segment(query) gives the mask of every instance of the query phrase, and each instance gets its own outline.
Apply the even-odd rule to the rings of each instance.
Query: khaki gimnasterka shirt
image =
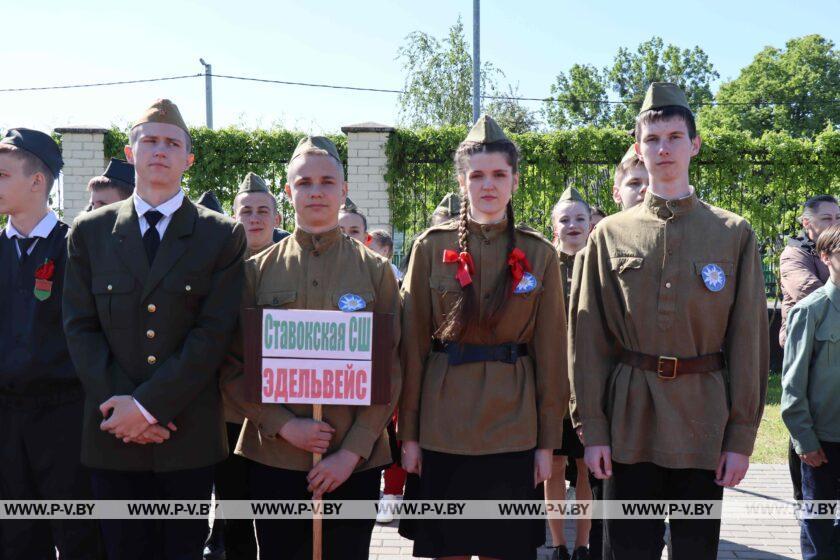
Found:
[[[234,404],[230,402],[230,398],[223,392],[222,397],[224,409],[225,421],[228,423],[243,424],[245,417],[241,411]],[[253,251],[247,246],[244,256],[244,260],[246,260],[270,247],[274,244],[273,241]],[[225,376],[227,373],[224,369],[230,366],[232,362],[226,360],[222,367],[221,376]]]
[[[559,260],[560,273],[563,284],[563,288],[565,308],[568,313],[570,301],[572,279],[575,259],[575,255],[568,254],[558,249],[557,252]]]
[[[743,218],[699,201],[694,193],[685,198],[668,202],[648,191],[642,204],[603,220],[591,235],[584,257],[574,323],[571,327],[572,371],[585,445],[611,445],[613,460],[623,463],[652,462],[667,468],[695,468],[715,470],[723,450],[750,456],[764,406],[769,362],[767,313],[762,269],[754,232]],[[728,368],[717,372],[678,375],[675,380],[659,380],[657,373],[635,369],[618,362],[621,348],[652,355],[689,358],[723,351]],[[717,293],[706,286],[702,271],[713,263],[725,272],[726,283]]]
[[[455,277],[456,263],[443,263],[443,251],[457,249],[458,222],[449,222],[428,230],[417,239],[402,287],[403,303],[403,393],[400,401],[398,427],[400,439],[419,442],[423,449],[456,454],[479,455],[521,451],[537,448],[559,449],[562,444],[562,424],[569,397],[565,341],[566,332],[565,311],[557,257],[554,247],[538,233],[522,228],[516,230],[515,245],[526,254],[537,286],[529,292],[511,295],[503,315],[494,332],[476,327],[469,328],[462,342],[476,344],[527,343],[531,354],[511,364],[496,361],[449,365],[447,354],[431,351],[432,337],[459,296],[461,288]],[[468,247],[475,263],[475,272],[472,277],[482,313],[486,312],[490,297],[501,274],[508,274],[506,222],[490,225],[483,225],[470,221]]]
[[[402,379],[398,350],[400,327],[400,313],[398,288],[388,262],[345,235],[337,228],[316,236],[297,228],[293,234],[246,262],[246,281],[242,307],[269,306],[287,309],[339,310],[338,303],[341,296],[350,293],[361,296],[368,305],[360,310],[394,314],[394,338],[390,384],[391,404],[369,406],[323,405],[323,420],[335,429],[326,456],[342,448],[360,455],[363,459],[355,470],[359,471],[390,464],[391,458],[386,427],[399,397]],[[312,467],[312,454],[294,446],[278,435],[283,425],[293,418],[312,418],[312,406],[296,404],[260,404],[248,402],[242,396],[243,376],[238,376],[232,381],[223,379],[223,388],[230,402],[247,417],[235,452],[262,464],[290,470],[309,471]],[[240,346],[233,348],[233,354],[242,354]],[[241,344],[241,335],[236,340]]]

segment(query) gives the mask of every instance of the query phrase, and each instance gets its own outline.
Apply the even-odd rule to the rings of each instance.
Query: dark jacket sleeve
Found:
[[[165,361],[152,377],[143,383],[134,391],[133,396],[140,403],[163,425],[174,419],[203,389],[207,384],[217,382],[217,374],[235,328],[240,306],[243,284],[243,257],[246,247],[245,234],[241,224],[237,224],[219,253],[211,279],[211,290],[204,300],[194,326],[187,335],[181,348]]]
[[[102,329],[91,285],[91,275],[90,256],[85,240],[85,223],[72,229],[68,239],[68,251],[63,294],[63,321],[69,351],[85,392],[102,402],[114,395],[123,394],[131,394],[136,387],[116,361],[111,351],[108,339]]]

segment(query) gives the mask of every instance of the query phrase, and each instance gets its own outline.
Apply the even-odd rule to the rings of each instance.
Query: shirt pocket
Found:
[[[291,308],[295,308],[295,303],[297,300],[297,291],[291,290],[260,290],[256,295],[256,304],[259,306],[266,306],[286,309]]]
[[[198,312],[204,299],[210,291],[211,287],[211,279],[208,277],[204,277],[196,275],[190,275],[184,276],[174,275],[165,277],[162,284],[164,290],[172,300],[173,304],[173,312],[177,314],[179,309],[182,308],[190,314],[194,314]]]
[[[119,328],[128,328],[132,326],[135,301],[135,280],[133,276],[127,273],[112,273],[93,276],[91,283],[91,290],[93,294],[101,323],[104,329]]]
[[[815,330],[814,337],[816,342],[815,347],[815,364],[818,369],[823,370],[835,370],[840,368],[840,328],[835,322],[828,320],[824,320],[822,324]]]
[[[335,309],[347,312],[364,312],[362,311],[372,312],[375,300],[375,292],[371,289],[348,288],[336,290],[331,293],[330,302]]]
[[[625,308],[628,311],[634,308],[632,298],[649,297],[649,291],[645,284],[644,261],[644,257],[631,256],[610,257],[610,267],[613,273],[616,277],[623,296]]]
[[[437,323],[440,324],[455,305],[462,293],[462,289],[459,282],[453,277],[445,276],[431,276],[429,281],[432,310],[437,319]]]

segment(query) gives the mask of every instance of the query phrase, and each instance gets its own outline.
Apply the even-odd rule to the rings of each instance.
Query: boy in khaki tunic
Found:
[[[673,84],[655,83],[649,88],[637,122],[636,149],[651,178],[643,204],[605,219],[591,235],[582,265],[575,317],[570,330],[573,381],[588,467],[598,479],[606,479],[604,493],[606,500],[661,499],[721,500],[724,487],[736,486],[745,476],[764,405],[768,367],[768,332],[762,270],[755,235],[746,220],[700,201],[688,180],[688,165],[701,146],[683,91]],[[605,558],[658,558],[661,548],[660,520],[606,519]],[[720,520],[671,520],[673,551],[678,558],[716,558]]]
[[[323,136],[302,138],[290,161],[286,191],[295,208],[297,226],[293,234],[247,262],[243,307],[270,306],[290,309],[343,310],[347,294],[366,304],[364,308],[352,310],[394,314],[390,404],[364,407],[341,405],[323,407],[323,422],[312,420],[312,405],[255,404],[242,397],[245,379],[234,371],[224,375],[236,379],[222,386],[230,402],[239,408],[246,418],[236,452],[251,460],[251,496],[259,499],[353,499],[378,500],[381,469],[392,461],[386,428],[401,389],[401,371],[397,348],[399,340],[399,298],[397,284],[388,262],[340,232],[337,213],[348,191],[336,146]],[[312,558],[312,521],[256,520],[256,532],[261,558]],[[324,558],[367,559],[373,519],[324,521]],[[235,362],[241,357],[241,337],[236,338],[232,354]],[[324,460],[312,468],[313,453],[324,454]]]

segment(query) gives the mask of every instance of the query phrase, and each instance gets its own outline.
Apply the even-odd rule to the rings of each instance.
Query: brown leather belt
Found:
[[[667,356],[654,356],[623,349],[620,358],[620,362],[632,367],[647,371],[656,372],[659,378],[667,380],[675,379],[679,374],[707,373],[721,370],[725,368],[725,359],[722,352],[690,358],[679,358]]]

